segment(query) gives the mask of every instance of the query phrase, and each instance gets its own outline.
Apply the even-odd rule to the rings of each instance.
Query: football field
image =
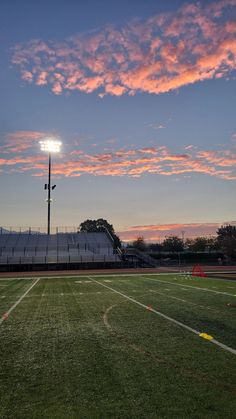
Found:
[[[236,282],[210,278],[195,278],[186,274],[118,274],[96,275],[0,279],[0,418],[182,418],[234,418],[236,409]]]

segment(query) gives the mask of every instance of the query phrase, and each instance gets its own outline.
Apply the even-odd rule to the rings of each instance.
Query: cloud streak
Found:
[[[204,223],[189,223],[161,224],[149,225],[131,226],[122,231],[117,232],[123,241],[127,242],[135,240],[139,236],[143,236],[147,242],[156,242],[161,241],[167,236],[176,235],[182,238],[182,232],[184,232],[185,239],[190,238],[202,236],[211,236],[216,235],[217,230],[223,223]],[[234,224],[236,223],[231,221],[229,224]]]
[[[174,153],[167,147],[162,145],[153,147],[146,147],[134,149],[126,149],[122,148],[107,152],[97,153],[89,153],[83,150],[80,145],[75,146],[73,150],[68,147],[62,159],[60,155],[54,160],[53,169],[53,173],[58,176],[77,177],[85,174],[97,176],[123,176],[137,178],[147,174],[172,177],[190,176],[197,174],[212,176],[225,180],[236,180],[236,174],[235,166],[236,162],[236,150],[231,143],[233,149],[205,150],[199,150],[194,146],[187,146],[178,153]],[[28,172],[36,176],[45,176],[47,172],[47,156],[39,151],[38,141],[48,133],[33,131],[19,131],[12,133],[5,134],[4,145],[0,147],[0,170],[6,172]]]
[[[30,150],[34,148],[36,144],[38,145],[39,140],[48,135],[50,135],[48,133],[36,131],[14,131],[16,132],[9,133],[4,136],[3,140],[3,144],[0,148],[0,153],[7,154],[17,153],[26,152],[24,151]]]
[[[160,94],[175,90],[187,85],[215,78],[227,78],[236,67],[236,0],[224,0],[205,5],[199,2],[186,4],[174,13],[170,12],[151,17],[147,20],[135,19],[120,27],[109,25],[89,33],[70,37],[63,42],[32,40],[27,43],[17,45],[14,49],[12,63],[19,66],[22,78],[25,82],[34,84],[38,86],[49,86],[52,92],[57,95],[67,92],[78,91],[88,93],[96,92],[101,98],[105,95],[121,96],[125,94],[133,95],[138,92]]]

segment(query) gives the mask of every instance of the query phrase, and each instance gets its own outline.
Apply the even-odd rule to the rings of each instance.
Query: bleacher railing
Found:
[[[1,226],[0,229],[0,234],[22,233],[23,234],[47,234],[47,227],[27,226],[23,227],[15,226]],[[51,227],[50,232],[51,230],[51,234],[68,233],[76,233],[80,230],[78,226],[54,226],[56,227]]]

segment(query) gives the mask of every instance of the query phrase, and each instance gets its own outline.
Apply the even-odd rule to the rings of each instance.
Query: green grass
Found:
[[[229,347],[236,349],[236,290],[236,283],[222,280],[186,278],[174,275],[123,275],[109,276],[42,278],[0,325],[0,418],[102,418],[225,418],[233,418],[236,410],[236,356],[176,324],[106,288],[103,284],[128,296],[200,332],[205,332]],[[0,280],[0,314],[5,313],[27,291],[36,279],[6,280]]]

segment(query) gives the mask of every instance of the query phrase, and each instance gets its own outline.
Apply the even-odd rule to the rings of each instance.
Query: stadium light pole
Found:
[[[49,138],[45,138],[45,139],[40,141],[40,146],[42,151],[48,152],[49,159],[48,162],[48,184],[45,184],[44,189],[48,191],[48,195],[47,200],[48,206],[47,227],[47,234],[50,235],[50,224],[51,212],[51,200],[52,202],[51,195],[51,190],[55,189],[56,185],[51,186],[51,154],[60,152],[61,144],[59,140],[55,138],[50,137]]]

